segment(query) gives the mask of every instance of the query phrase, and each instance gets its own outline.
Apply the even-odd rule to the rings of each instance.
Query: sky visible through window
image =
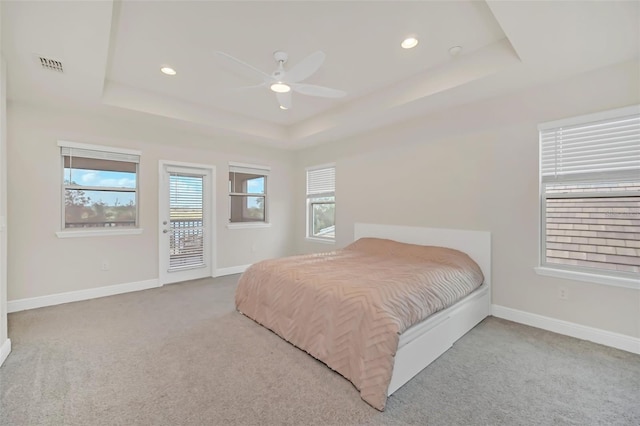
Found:
[[[128,172],[117,172],[94,170],[64,168],[64,181],[74,183],[81,186],[136,189],[136,174]],[[127,193],[123,192],[95,191],[84,191],[89,193],[92,203],[101,202],[107,205],[122,205],[129,204],[130,200],[135,202],[135,193],[131,192]]]
[[[247,191],[248,193],[259,194],[263,194],[264,192],[264,179],[265,178],[261,177],[260,178],[256,178],[248,180],[247,181]]]
[[[265,181],[264,177],[255,178],[247,180],[247,193],[256,194],[264,194],[264,181]],[[255,207],[259,207],[259,197],[247,197],[247,207],[250,208]]]
[[[94,170],[64,168],[64,178],[65,182],[71,182],[81,186],[136,189],[136,174],[127,172],[117,172]],[[92,202],[101,202],[107,205],[121,204],[129,204],[129,199],[134,200],[134,193],[117,193],[106,191],[90,191],[91,198]],[[264,187],[265,181],[264,177],[247,180],[247,193],[256,194],[264,194]],[[180,186],[183,187],[197,185],[190,189],[201,190],[202,186],[201,182],[198,184],[187,179],[180,179]],[[248,207],[258,207],[258,197],[248,197]]]

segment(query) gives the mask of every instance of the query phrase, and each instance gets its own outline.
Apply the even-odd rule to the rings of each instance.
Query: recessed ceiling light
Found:
[[[270,89],[275,92],[278,93],[286,93],[290,91],[292,89],[286,84],[281,82],[278,82],[271,84]]]
[[[406,49],[410,49],[415,47],[416,45],[417,47],[418,42],[417,38],[413,37],[409,37],[402,41],[401,46],[402,48]]]
[[[176,75],[176,71],[173,68],[169,67],[162,67],[161,70],[161,72],[167,75],[174,76],[172,75]]]
[[[280,109],[283,110],[288,110],[288,108],[282,105],[280,105]]]

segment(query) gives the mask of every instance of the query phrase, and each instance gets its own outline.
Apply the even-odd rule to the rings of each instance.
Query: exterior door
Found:
[[[213,225],[213,204],[214,198],[213,187],[214,168],[180,163],[160,162],[161,181],[159,198],[160,202],[159,250],[160,284],[165,284],[212,276],[214,270],[212,249],[213,245],[212,231]]]

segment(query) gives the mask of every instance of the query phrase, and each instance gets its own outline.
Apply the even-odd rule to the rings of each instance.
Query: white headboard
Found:
[[[438,228],[429,228],[389,225],[356,223],[354,229],[354,241],[363,237],[371,237],[389,239],[405,243],[446,247],[461,251],[469,255],[480,267],[485,277],[485,284],[491,285],[491,233],[487,231],[480,231]]]

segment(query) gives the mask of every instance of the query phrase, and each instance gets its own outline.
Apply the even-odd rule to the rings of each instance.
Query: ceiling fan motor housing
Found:
[[[288,59],[288,54],[285,52],[281,51],[277,50],[279,51],[275,51],[273,55],[276,62],[279,63],[286,63]]]

